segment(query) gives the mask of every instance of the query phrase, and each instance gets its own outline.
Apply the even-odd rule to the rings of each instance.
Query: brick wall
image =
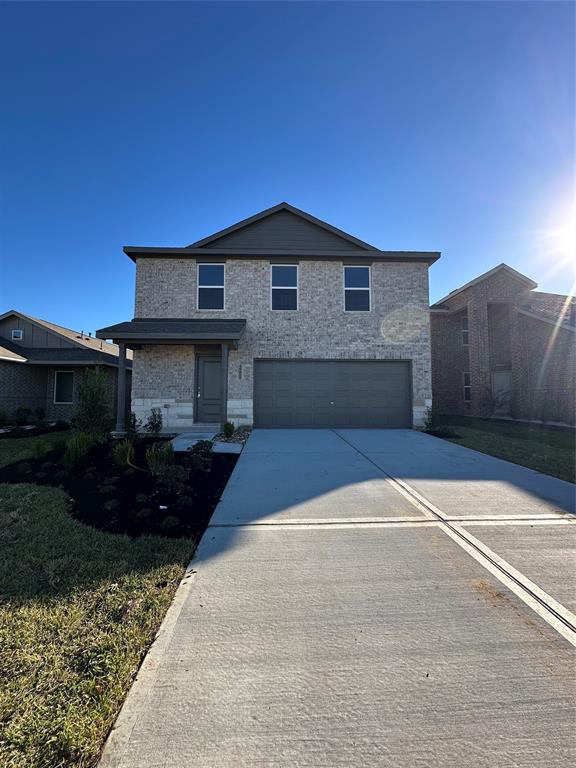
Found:
[[[17,362],[0,361],[0,409],[10,420],[14,417],[16,409],[20,407],[28,408],[33,412],[36,408],[45,407],[46,395],[46,369],[37,368]]]
[[[576,334],[571,328],[555,328],[552,324],[518,313],[515,328],[515,371],[512,410],[513,416],[520,419],[564,422],[573,424],[576,420],[575,408],[576,396]]]
[[[299,265],[299,309],[295,312],[273,312],[270,308],[270,263],[266,260],[229,260],[226,265],[226,311],[196,311],[196,264],[194,260],[140,259],[137,265],[135,317],[247,318],[247,331],[237,350],[231,350],[229,362],[229,416],[238,423],[252,423],[253,358],[392,359],[411,360],[413,369],[413,402],[415,423],[420,423],[431,396],[431,373],[428,298],[428,268],[424,263],[375,263],[372,267],[372,312],[345,313],[343,307],[343,270],[341,262],[301,261]],[[150,347],[134,352],[133,410],[144,417],[154,397],[169,405],[169,417],[176,427],[174,416],[180,411],[182,418],[177,424],[182,426],[193,405],[194,357],[191,347],[159,348]]]
[[[463,374],[470,371],[469,348],[462,343],[462,317],[466,314],[465,310],[453,314],[431,313],[432,367],[432,382],[433,400],[435,409],[444,414],[470,414],[470,403],[465,402],[463,384],[464,378]]]

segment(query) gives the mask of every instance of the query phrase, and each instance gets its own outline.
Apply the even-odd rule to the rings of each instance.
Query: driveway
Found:
[[[120,768],[281,768],[448,767],[551,768],[574,763],[575,753],[574,612],[576,605],[574,486],[417,432],[372,430],[261,430],[251,435],[160,633],[139,674],[105,750],[102,766]]]

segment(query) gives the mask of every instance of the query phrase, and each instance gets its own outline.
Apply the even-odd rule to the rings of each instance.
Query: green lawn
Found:
[[[62,431],[34,437],[12,438],[4,438],[0,439],[0,466],[38,456],[56,447],[64,442],[68,439],[70,433],[67,431]]]
[[[446,417],[439,417],[441,426],[451,426],[460,439],[448,438],[452,442],[571,482],[576,482],[576,444],[574,432],[562,431],[543,427],[539,428],[506,422],[495,422],[473,417]]]
[[[100,749],[169,604],[194,548],[191,541],[154,538],[131,539],[94,530],[74,520],[67,512],[68,497],[60,490],[46,487],[0,484],[0,765],[4,768],[87,768],[96,764]],[[39,442],[48,448],[59,436],[0,440],[0,464],[37,455]]]

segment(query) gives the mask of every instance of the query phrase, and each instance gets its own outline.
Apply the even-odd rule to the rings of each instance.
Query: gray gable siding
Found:
[[[261,220],[248,225],[244,228],[223,236],[203,247],[207,249],[216,248],[231,248],[263,250],[278,249],[304,249],[352,252],[366,254],[366,251],[336,235],[287,211],[280,211]]]
[[[46,328],[43,328],[25,319],[12,315],[0,321],[0,336],[11,341],[11,331],[14,329],[21,329],[24,333],[23,339],[15,342],[21,347],[29,349],[42,348],[65,349],[76,349],[76,346],[58,334]]]

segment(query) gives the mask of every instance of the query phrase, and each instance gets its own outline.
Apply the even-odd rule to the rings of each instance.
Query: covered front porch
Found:
[[[116,432],[123,433],[127,424],[124,394],[126,388],[126,350],[131,349],[133,353],[132,409],[138,419],[145,421],[153,408],[159,408],[162,414],[164,431],[180,432],[192,429],[222,427],[228,419],[228,379],[230,350],[236,350],[245,331],[246,320],[230,320],[136,319],[98,330],[97,338],[111,339],[119,346],[118,397]]]

